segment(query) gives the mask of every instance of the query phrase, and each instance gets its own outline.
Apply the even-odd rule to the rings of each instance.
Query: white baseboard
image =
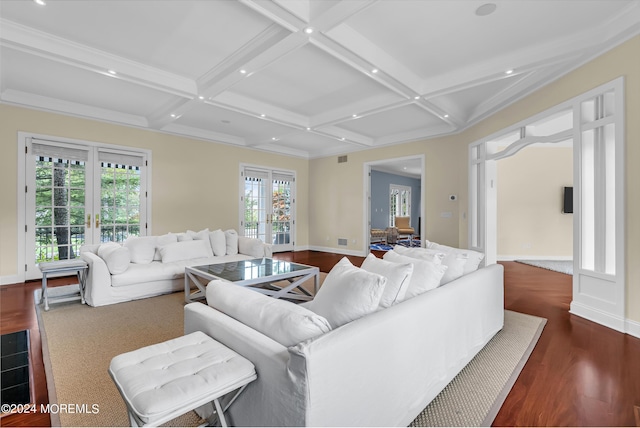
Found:
[[[333,253],[346,255],[366,257],[367,254],[362,251],[352,250],[343,249],[330,247],[310,246],[309,250],[313,251],[317,251]]]
[[[626,333],[630,335],[635,337],[640,338],[640,322],[635,321],[627,319],[626,318],[625,325],[625,329]]]
[[[10,276],[1,276],[0,279],[0,286],[4,285],[13,284],[21,282],[18,277],[17,275],[12,275]]]
[[[629,320],[624,319],[588,306],[578,302],[572,301],[570,305],[570,313],[581,317],[620,332],[625,333],[625,325]]]
[[[527,260],[552,260],[556,261],[573,260],[573,255],[561,256],[556,256],[534,255],[498,255],[497,258],[498,261],[504,261]]]

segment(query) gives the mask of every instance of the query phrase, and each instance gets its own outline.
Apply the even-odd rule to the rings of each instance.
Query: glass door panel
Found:
[[[241,195],[242,209],[242,217],[240,221],[240,228],[242,236],[256,238],[273,245],[273,252],[293,250],[293,227],[294,223],[293,212],[294,197],[293,196],[295,179],[293,175],[275,171],[245,167],[241,174],[243,191]]]

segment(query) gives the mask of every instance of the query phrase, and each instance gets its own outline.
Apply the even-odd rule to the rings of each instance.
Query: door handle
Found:
[[[99,214],[96,214],[95,219],[95,228],[99,228],[99,223],[100,225],[99,218]]]
[[[89,228],[91,227],[91,214],[87,214],[87,216],[86,227]]]

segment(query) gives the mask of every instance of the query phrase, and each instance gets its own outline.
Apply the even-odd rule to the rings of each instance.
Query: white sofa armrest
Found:
[[[272,244],[264,244],[264,257],[270,258],[274,255],[273,254],[272,248],[273,248]]]
[[[100,301],[100,296],[108,292],[108,288],[111,287],[111,275],[104,260],[97,255],[90,251],[81,251],[80,256],[88,265],[88,271],[85,286],[84,296],[87,303],[92,306],[96,306],[96,302]]]
[[[300,390],[302,385],[293,384],[287,373],[287,365],[289,358],[289,353],[287,348],[268,337],[209,306],[201,303],[186,304],[184,311],[184,324],[185,334],[197,331],[201,331],[248,359],[255,365],[258,378],[248,386],[229,409],[229,416],[234,426],[304,426],[304,409],[298,406],[304,395]]]

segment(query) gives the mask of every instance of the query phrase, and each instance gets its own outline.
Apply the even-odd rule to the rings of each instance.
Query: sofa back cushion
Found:
[[[238,233],[234,229],[230,229],[225,231],[226,245],[226,255],[233,255],[238,254]]]
[[[416,296],[430,290],[437,288],[440,284],[445,273],[448,269],[446,265],[441,265],[435,262],[411,257],[399,254],[393,250],[385,253],[383,257],[384,260],[399,263],[409,263],[413,264],[413,271],[410,283],[404,298],[405,300]]]
[[[331,330],[331,326],[325,318],[305,308],[285,300],[275,299],[249,289],[222,280],[212,280],[206,288],[206,296],[208,305],[267,336],[286,347],[293,346]]]
[[[382,275],[365,271],[352,265],[349,259],[345,257],[334,266],[325,279],[314,299],[308,306],[310,310],[326,318],[334,329],[349,322],[362,317],[377,310],[379,306],[387,281]]]
[[[124,247],[129,248],[132,263],[141,264],[148,264],[153,261],[156,249],[157,241],[157,236],[129,236],[124,243]]]
[[[265,256],[264,247],[263,242],[258,239],[245,237],[243,236],[238,236],[238,252],[255,258],[261,258]]]
[[[387,261],[379,258],[372,254],[368,254],[361,267],[363,270],[381,275],[387,279],[386,285],[379,306],[385,308],[390,306],[403,300],[409,286],[413,270],[413,264],[409,263],[402,263]]]
[[[130,250],[126,247],[114,242],[108,242],[100,245],[97,250],[97,255],[104,260],[110,273],[114,275],[120,274],[124,272],[128,269],[130,262]]]
[[[187,234],[195,241],[196,240],[202,241],[208,254],[207,257],[213,257],[214,255],[210,240],[210,232],[208,228],[207,228],[197,232],[191,230],[187,230]]]
[[[162,263],[166,263],[201,258],[207,258],[211,256],[203,240],[192,240],[190,241],[180,241],[160,247],[160,251],[162,259]]]
[[[440,251],[444,253],[450,253],[463,254],[467,256],[465,264],[463,268],[463,274],[465,275],[474,271],[478,269],[479,265],[484,258],[484,254],[473,250],[456,248],[440,244],[426,240],[426,247],[429,249]]]
[[[211,247],[212,247],[213,255],[217,257],[226,255],[226,242],[225,233],[221,229],[217,229],[217,230],[210,232],[209,236]]]
[[[160,251],[160,247],[167,245],[171,243],[174,243],[178,241],[176,234],[172,233],[166,233],[168,234],[158,236],[157,239],[155,252],[153,260],[157,261],[161,261],[162,257]]]

